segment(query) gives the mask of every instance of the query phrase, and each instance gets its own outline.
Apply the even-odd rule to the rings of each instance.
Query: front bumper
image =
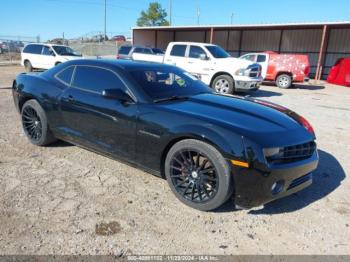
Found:
[[[253,167],[248,169],[235,166],[232,165],[235,188],[235,204],[240,207],[249,209],[250,208],[260,206],[271,201],[284,197],[299,191],[311,185],[312,183],[312,172],[317,168],[318,160],[318,154],[316,150],[311,158],[296,162],[287,164],[270,166],[265,170]],[[277,193],[272,190],[273,184],[279,182],[282,186],[281,190]]]
[[[243,76],[237,77],[236,75],[235,80],[235,91],[240,92],[244,92],[255,91],[259,89],[263,79],[261,78],[263,77],[258,78],[242,77]]]

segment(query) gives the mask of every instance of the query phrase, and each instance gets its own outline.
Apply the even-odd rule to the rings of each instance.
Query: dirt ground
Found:
[[[313,125],[316,132],[321,163],[314,175],[314,184],[305,190],[257,209],[251,210],[235,211],[231,201],[215,212],[201,212],[183,205],[177,200],[168,187],[166,181],[121,163],[62,142],[42,148],[31,145],[26,139],[21,129],[19,116],[14,108],[10,88],[15,75],[23,70],[20,66],[0,67],[0,254],[199,254],[350,254],[350,184],[348,176],[350,172],[350,88],[329,85],[300,85],[290,90],[281,90],[274,86],[263,86],[254,96],[284,105],[305,116]]]

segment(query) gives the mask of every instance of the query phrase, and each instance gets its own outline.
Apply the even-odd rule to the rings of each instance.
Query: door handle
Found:
[[[193,62],[192,61],[188,61],[188,64],[193,64]]]
[[[67,101],[72,102],[74,101],[74,97],[72,95],[68,95],[66,98]]]

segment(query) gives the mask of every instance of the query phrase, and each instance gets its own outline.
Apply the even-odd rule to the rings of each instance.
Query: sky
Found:
[[[350,0],[243,0],[172,0],[172,25],[197,25],[197,7],[200,11],[199,24],[206,25],[231,24],[231,16],[233,12],[233,24],[253,24],[299,22],[350,21]],[[59,37],[64,33],[66,38],[74,38],[104,30],[104,0],[0,0],[0,37],[7,36],[35,37],[39,35],[41,40],[46,40]],[[123,34],[127,36],[131,35],[131,29],[136,23],[141,11],[146,10],[151,0],[107,0],[107,35]],[[168,10],[169,0],[158,0],[162,7]]]

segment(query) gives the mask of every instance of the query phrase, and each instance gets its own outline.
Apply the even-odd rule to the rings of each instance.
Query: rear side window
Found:
[[[257,60],[258,64],[260,62],[265,62],[266,60],[266,56],[264,55],[258,55]]]
[[[42,47],[44,46],[35,44],[29,44],[31,45],[27,45],[23,50],[23,53],[37,54],[41,54],[42,50]]]
[[[108,89],[124,89],[125,87],[123,83],[119,77],[111,71],[106,69],[90,66],[76,66],[76,68],[73,81],[72,86],[97,93],[102,93],[103,90]]]
[[[200,58],[201,53],[202,54],[206,55],[205,51],[200,47],[198,46],[190,46],[190,50],[189,55],[190,58]]]
[[[74,66],[69,66],[71,67],[66,68],[60,72],[56,75],[56,78],[62,82],[67,85],[70,85],[72,76],[74,71]]]
[[[118,53],[124,55],[128,55],[132,47],[130,46],[124,46],[120,47],[120,48]]]
[[[172,56],[176,56],[183,57],[185,56],[186,48],[188,46],[184,45],[174,45],[171,51],[170,55]]]
[[[133,52],[136,53],[151,54],[152,54],[152,53],[151,49],[145,48],[135,48]]]

